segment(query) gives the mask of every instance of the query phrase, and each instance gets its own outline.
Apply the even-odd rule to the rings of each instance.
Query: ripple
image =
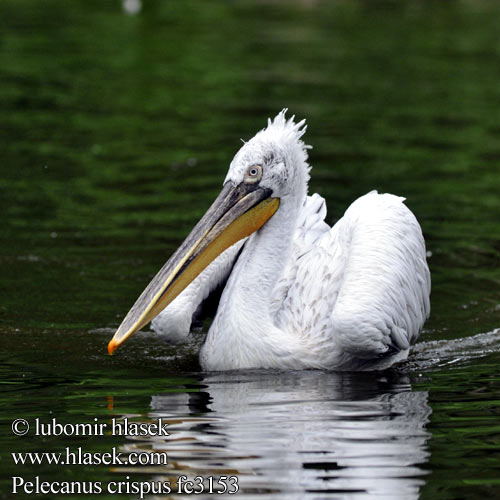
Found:
[[[169,437],[137,441],[131,440],[123,447],[123,451],[144,450],[167,451],[169,458],[169,467],[154,472],[163,476],[182,473],[189,477],[234,474],[238,475],[241,490],[239,496],[246,498],[265,498],[272,493],[273,498],[316,498],[319,491],[324,498],[338,498],[339,492],[346,498],[357,498],[361,495],[381,495],[385,498],[395,498],[395,492],[405,492],[406,498],[416,498],[426,472],[422,466],[430,456],[426,445],[429,435],[425,427],[431,414],[426,391],[412,391],[405,376],[396,376],[392,382],[385,376],[312,372],[221,373],[206,375],[200,383],[200,392],[152,395],[150,418],[161,417],[170,422]],[[135,472],[145,472],[140,467]],[[126,470],[134,473],[134,467]]]
[[[484,357],[491,354],[500,352],[500,328],[495,328],[492,331],[462,338],[449,340],[440,340],[423,342],[419,343],[414,346],[408,359],[404,366],[412,370],[426,370],[454,365],[462,365],[471,360]]]

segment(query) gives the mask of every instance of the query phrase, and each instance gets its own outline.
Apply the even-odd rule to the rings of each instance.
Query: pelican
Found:
[[[174,344],[186,340],[197,308],[218,285],[225,284],[215,316],[200,352],[200,362],[203,370],[224,370],[265,368],[288,369],[363,370],[383,369],[406,358],[429,313],[430,279],[423,236],[418,222],[401,197],[372,191],[353,202],[339,221],[331,228],[325,223],[326,209],[325,200],[317,194],[308,196],[309,171],[307,147],[301,139],[306,130],[305,119],[295,124],[294,117],[287,119],[285,108],[238,151],[231,163],[221,192],[204,216],[139,297],[108,344],[110,354],[135,332],[153,320],[152,328]]]

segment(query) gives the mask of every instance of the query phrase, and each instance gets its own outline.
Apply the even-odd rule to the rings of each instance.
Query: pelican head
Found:
[[[229,181],[236,185],[243,183],[257,183],[262,187],[272,190],[273,196],[281,199],[290,198],[302,202],[307,190],[307,183],[309,179],[309,167],[307,163],[307,150],[311,147],[305,145],[301,139],[306,130],[305,119],[295,124],[293,115],[289,120],[285,119],[285,109],[272,120],[268,119],[268,127],[260,131],[249,141],[245,143],[232,160],[229,170],[224,183]]]
[[[307,162],[307,147],[301,139],[306,129],[305,120],[294,124],[294,117],[286,121],[286,108],[273,119],[268,121],[268,126],[243,145],[232,161],[221,192],[209,209],[178,249],[161,269],[142,293],[126,316],[108,345],[108,351],[111,355],[116,348],[135,332],[146,325],[176,298],[212,261],[233,244],[259,230],[275,213],[283,203],[301,205],[306,197],[309,168]]]

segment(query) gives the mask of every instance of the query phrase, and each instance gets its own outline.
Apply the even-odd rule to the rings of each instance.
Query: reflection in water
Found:
[[[128,451],[137,448],[167,451],[170,461],[168,470],[150,470],[172,478],[180,474],[210,476],[237,474],[241,490],[237,497],[295,498],[418,498],[425,471],[421,467],[428,459],[426,444],[429,435],[425,428],[431,411],[427,403],[427,392],[413,392],[406,377],[391,373],[391,381],[386,374],[344,374],[317,372],[265,373],[247,372],[210,374],[202,379],[198,392],[157,394],[153,396],[151,418],[164,417],[170,422],[170,437],[149,442],[135,442],[125,446]]]

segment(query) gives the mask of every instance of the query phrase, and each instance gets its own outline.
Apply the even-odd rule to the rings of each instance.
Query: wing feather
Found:
[[[425,244],[419,224],[413,214],[403,203],[404,199],[388,194],[369,193],[354,202],[341,220],[332,230],[333,243],[347,248],[343,281],[340,285],[338,298],[332,313],[332,326],[345,350],[363,358],[387,352],[391,347],[398,350],[406,350],[416,339],[429,313],[430,276],[426,260]]]
[[[429,313],[430,276],[426,261],[425,246],[419,223],[404,203],[404,199],[393,195],[371,192],[355,201],[331,230],[324,222],[326,211],[323,199],[317,195],[308,197],[295,236],[292,254],[283,277],[277,285],[273,306],[276,312],[276,323],[296,334],[309,338],[311,346],[317,346],[322,356],[327,351],[332,353],[332,361],[338,365],[341,356],[370,359],[400,351],[406,351],[417,338],[421,328]]]

